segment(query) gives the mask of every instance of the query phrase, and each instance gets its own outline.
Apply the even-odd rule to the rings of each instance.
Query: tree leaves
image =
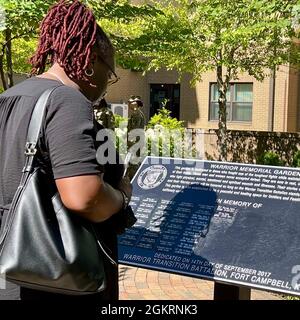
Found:
[[[40,22],[47,11],[50,5],[54,3],[54,0],[37,0],[33,1],[21,0],[0,0],[0,6],[5,9],[6,15],[6,21],[7,27],[11,29],[13,36],[16,36],[25,34],[28,36],[32,36],[36,31],[38,27]]]
[[[154,1],[150,4],[137,6],[126,0],[83,0],[91,8],[97,17],[99,23],[110,35],[117,50],[118,62],[124,67],[139,71],[159,68],[163,65],[169,69],[176,69],[181,73],[187,72],[193,74],[193,80],[200,79],[204,72],[215,69],[220,63],[225,68],[232,69],[232,76],[240,71],[245,71],[259,79],[264,78],[264,68],[272,68],[278,63],[286,63],[293,59],[294,64],[299,62],[299,57],[292,42],[292,37],[296,35],[293,24],[299,15],[300,7],[299,0],[237,0],[233,1],[223,0],[174,0]],[[12,30],[13,37],[29,40],[36,37],[38,25],[49,8],[55,1],[51,0],[40,1],[10,0],[0,0],[0,4],[6,11],[7,26]]]
[[[233,1],[221,0],[166,0],[153,3],[153,5],[157,10],[150,20],[147,16],[143,17],[140,31],[124,40],[115,42],[120,52],[134,52],[135,57],[143,57],[149,60],[148,68],[158,69],[160,65],[171,69],[175,67],[178,71],[192,73],[195,79],[201,78],[201,73],[215,69],[217,65],[221,65],[232,70],[232,75],[236,75],[241,71],[245,71],[260,80],[265,76],[264,68],[272,68],[279,63],[288,63],[293,56],[288,54],[293,44],[294,31],[292,21],[299,4],[299,0],[237,0]],[[131,25],[126,22],[122,27],[126,31]],[[298,64],[297,59],[292,62]],[[293,55],[294,60],[297,55]]]

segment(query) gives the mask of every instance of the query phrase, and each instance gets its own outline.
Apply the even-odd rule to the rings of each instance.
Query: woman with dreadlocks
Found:
[[[54,181],[63,203],[70,211],[94,223],[100,231],[103,241],[115,260],[117,259],[117,229],[123,229],[118,223],[118,216],[127,205],[133,188],[127,178],[122,178],[123,166],[119,164],[107,164],[100,166],[96,159],[96,135],[99,128],[93,117],[92,103],[101,98],[109,85],[118,79],[115,73],[114,49],[109,39],[99,26],[91,10],[77,0],[71,1],[62,0],[52,6],[41,24],[39,41],[37,51],[30,60],[32,67],[31,77],[4,92],[0,97],[0,217],[5,215],[19,184],[25,160],[24,151],[26,135],[33,107],[42,93],[49,88],[54,88],[48,102],[39,141],[38,152],[38,160]],[[6,290],[0,290],[0,299],[66,299],[94,301],[118,298],[118,272],[109,263],[106,267],[107,277],[107,287],[103,292],[91,295],[77,297],[51,293],[18,287],[10,283],[6,283]]]

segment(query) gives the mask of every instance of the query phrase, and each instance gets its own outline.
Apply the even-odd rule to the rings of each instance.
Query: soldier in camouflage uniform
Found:
[[[128,102],[129,115],[128,126],[128,131],[135,129],[144,129],[145,125],[145,117],[142,111],[143,103],[140,96],[132,96],[131,97]]]
[[[103,99],[98,102],[94,104],[95,117],[98,122],[105,128],[114,130],[115,127],[114,118],[113,112],[111,110],[105,99]]]
[[[143,103],[140,96],[131,96],[128,102],[129,119],[128,120],[128,132],[135,129],[144,129],[146,124],[145,117],[142,111]],[[138,164],[130,164],[128,168],[128,171],[127,176],[131,177],[132,179],[139,166]],[[128,142],[128,150],[133,144],[133,142],[129,141]],[[136,155],[139,156],[139,154]]]

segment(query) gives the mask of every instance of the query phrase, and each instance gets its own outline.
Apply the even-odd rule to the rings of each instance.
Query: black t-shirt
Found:
[[[41,132],[39,148],[42,152],[39,156],[43,165],[48,169],[49,173],[53,175],[54,179],[105,172],[104,179],[115,187],[122,176],[123,166],[118,164],[101,166],[97,163],[96,156],[97,143],[96,138],[97,132],[101,127],[95,120],[91,102],[79,91],[73,88],[63,85],[58,81],[49,79],[32,77],[14,86],[0,95],[0,206],[10,204],[19,184],[25,162],[24,152],[28,127],[33,109],[40,95],[47,89],[56,87],[49,98]],[[108,247],[111,242],[116,247],[115,238],[111,238],[113,234],[109,229],[114,227],[109,220],[101,225],[108,240]],[[115,256],[117,250],[112,249]]]
[[[55,80],[32,77],[9,89],[0,96],[0,203],[7,204],[11,202],[20,181],[21,173],[25,160],[24,151],[26,140],[26,135],[33,108],[37,100],[46,89],[56,87],[48,100],[45,117],[41,134],[43,145],[46,149],[42,156],[52,164],[48,168],[52,170],[55,179],[88,174],[99,174],[102,170],[96,159],[96,147],[95,142],[97,130],[94,120],[92,104],[82,93]]]

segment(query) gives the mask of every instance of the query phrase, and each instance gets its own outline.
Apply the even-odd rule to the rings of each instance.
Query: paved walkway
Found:
[[[164,272],[150,270],[121,265],[119,267],[119,274],[120,300],[213,300],[213,294],[214,282],[197,279],[191,277],[181,276]],[[251,290],[251,300],[278,300],[282,299],[280,295],[264,291],[256,290]]]

